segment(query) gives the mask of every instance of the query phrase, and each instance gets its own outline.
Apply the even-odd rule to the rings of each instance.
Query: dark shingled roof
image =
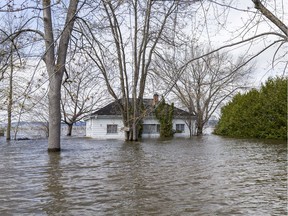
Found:
[[[118,103],[119,102],[122,100],[120,99],[117,101],[115,101],[111,103],[100,109],[92,114],[92,116],[99,115],[103,115],[107,116],[111,115],[121,115],[121,111],[119,106]],[[174,117],[182,117],[180,116],[186,117],[190,116],[189,112],[183,110],[176,107],[174,107]],[[144,106],[148,112],[153,110],[153,99],[143,99],[143,102]],[[150,116],[154,113],[152,111],[149,115],[147,112],[148,116]]]
[[[111,103],[100,109],[92,114],[93,115],[121,115],[121,111],[117,102],[118,101],[115,101]]]

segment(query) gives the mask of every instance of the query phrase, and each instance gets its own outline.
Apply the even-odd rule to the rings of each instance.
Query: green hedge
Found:
[[[174,103],[170,104],[172,105],[166,104],[164,99],[162,99],[162,100],[158,105],[155,111],[156,118],[159,120],[160,126],[160,137],[162,138],[166,138],[173,137],[173,121],[174,107]]]
[[[265,84],[261,86],[260,90],[253,89],[244,94],[238,94],[225,106],[221,110],[221,117],[219,122],[215,129],[214,133],[220,135],[224,135],[236,137],[258,138],[273,139],[287,139],[287,78],[280,78],[278,77],[273,79],[269,78]]]

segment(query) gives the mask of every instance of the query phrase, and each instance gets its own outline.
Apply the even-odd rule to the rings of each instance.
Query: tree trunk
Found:
[[[199,136],[203,135],[203,125],[197,125],[197,136]]]
[[[192,138],[193,132],[192,123],[192,119],[189,119],[188,125],[189,129],[189,137]]]
[[[132,129],[133,127],[132,133],[132,137],[131,141],[137,141],[138,139],[138,124],[135,122],[133,122],[133,126]]]
[[[68,125],[68,129],[67,136],[71,136],[72,134],[73,124],[66,124]]]
[[[10,65],[10,69],[9,86],[8,100],[7,115],[7,121],[6,136],[6,140],[10,140],[11,138],[11,132],[12,118],[12,113],[13,95],[13,69],[14,71],[13,62],[13,40],[11,43],[11,49]]]
[[[57,54],[57,61],[55,56],[56,54],[54,37],[53,32],[52,18],[51,5],[51,1],[43,0],[43,13],[45,45],[46,49],[44,59],[49,77],[49,90],[48,94],[49,102],[49,127],[48,148],[48,152],[60,151],[61,124],[61,108],[60,104],[61,96],[61,85],[64,72],[65,68],[66,61],[67,51],[72,30],[73,29],[75,16],[77,12],[77,8],[79,0],[70,0],[65,22],[65,27],[62,32],[59,43]]]
[[[11,123],[12,107],[12,86],[10,86],[8,100],[8,104],[7,117],[7,121],[6,136],[6,140],[10,140],[11,138]],[[11,83],[11,79],[12,79],[10,76],[10,81]]]
[[[50,77],[49,94],[48,92],[49,104],[49,128],[48,147],[48,151],[53,152],[60,151],[60,147],[61,127],[61,110],[60,106],[61,92],[61,82],[62,80],[59,73],[57,72],[53,75],[55,76]]]
[[[131,141],[137,141],[138,139],[138,135],[137,131],[138,125],[137,126],[138,112],[137,101],[136,97],[134,97],[133,100],[133,116],[132,131],[132,137]],[[135,96],[136,96],[136,90],[134,95]]]
[[[199,136],[203,135],[203,127],[204,125],[203,120],[201,117],[200,119],[198,115],[197,122],[197,134],[195,135]]]

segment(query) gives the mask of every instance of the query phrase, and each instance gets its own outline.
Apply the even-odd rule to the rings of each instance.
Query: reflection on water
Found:
[[[136,143],[117,141],[102,141],[90,139],[79,139],[71,138],[63,140],[61,153],[47,153],[47,145],[45,140],[7,142],[0,139],[0,215],[28,214],[33,215],[198,215],[287,215],[286,205],[287,201],[287,148],[286,143],[268,141],[228,139],[210,135],[201,138],[165,140],[161,141],[153,140],[146,140]]]
[[[46,195],[51,199],[47,199],[46,203],[43,207],[43,210],[49,215],[57,214],[61,213],[65,213],[67,212],[66,201],[65,199],[67,194],[65,194],[63,183],[61,181],[63,170],[61,170],[60,162],[61,158],[61,156],[59,152],[48,153],[48,159],[45,182],[43,182],[45,195],[45,196],[43,196],[44,199]]]

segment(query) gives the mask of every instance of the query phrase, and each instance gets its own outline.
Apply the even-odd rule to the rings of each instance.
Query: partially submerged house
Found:
[[[93,113],[90,117],[86,119],[86,136],[89,137],[101,139],[125,139],[125,129],[123,124],[121,111],[118,104],[118,101],[115,101]],[[152,99],[144,99],[143,102],[145,109],[146,116],[143,119],[143,123],[142,138],[158,138],[160,135],[160,125],[158,120],[155,116],[154,109],[155,111],[155,104],[157,107],[158,100],[158,96],[156,93]],[[173,123],[174,137],[190,137],[190,133],[193,134],[195,126],[196,117],[181,109],[174,107]]]

